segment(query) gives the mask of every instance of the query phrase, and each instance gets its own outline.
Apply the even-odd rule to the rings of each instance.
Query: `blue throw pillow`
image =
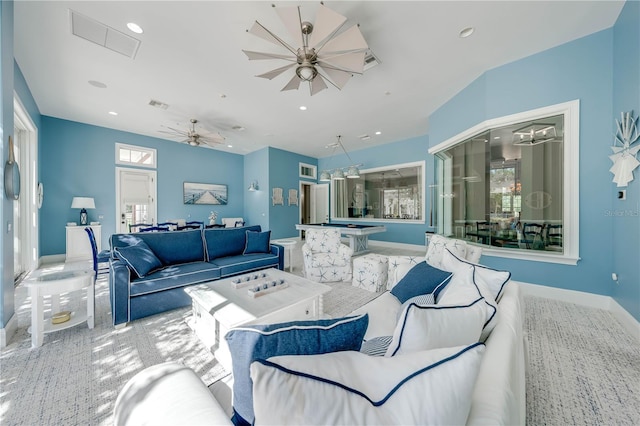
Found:
[[[259,232],[252,231],[246,230],[246,242],[243,254],[262,253],[270,253],[270,248],[269,244],[271,231]]]
[[[250,376],[250,366],[253,361],[284,355],[308,355],[350,350],[359,351],[364,335],[368,326],[368,314],[363,314],[358,316],[325,320],[301,321],[267,325],[249,325],[230,330],[225,337],[228,343],[231,355],[234,381],[233,386],[233,404],[234,414],[232,420],[235,424],[254,424],[253,398],[252,394],[253,382]]]
[[[136,274],[140,278],[142,278],[151,272],[164,266],[154,253],[144,241],[140,240],[135,245],[113,248],[118,257],[124,261]]]
[[[444,271],[434,267],[424,261],[417,264],[411,269],[407,273],[392,289],[391,292],[402,304],[411,298],[416,296],[433,293],[435,299],[437,300],[437,295],[448,283],[452,277],[452,273]]]

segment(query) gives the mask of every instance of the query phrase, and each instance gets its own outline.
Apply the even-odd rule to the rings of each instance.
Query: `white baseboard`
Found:
[[[634,336],[640,341],[640,322],[636,319],[610,296],[599,295],[590,293],[539,285],[527,283],[519,282],[521,288],[522,294],[552,299],[584,306],[609,310],[615,318],[616,317],[630,334]]]
[[[4,349],[6,347],[17,330],[17,317],[14,313],[4,328],[0,329],[0,349]]]
[[[39,266],[46,264],[60,263],[64,263],[66,259],[66,258],[65,254],[56,254],[58,255],[53,255],[41,256],[39,260]]]

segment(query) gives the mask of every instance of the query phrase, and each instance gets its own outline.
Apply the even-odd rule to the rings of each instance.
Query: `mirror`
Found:
[[[332,181],[332,219],[402,221],[424,222],[424,162],[416,162],[386,166],[381,168],[361,170],[359,178],[350,178]]]
[[[5,193],[8,198],[14,200],[18,200],[20,191],[20,174],[18,165],[15,161],[12,137],[9,135],[9,158],[5,165],[4,172],[4,179]]]

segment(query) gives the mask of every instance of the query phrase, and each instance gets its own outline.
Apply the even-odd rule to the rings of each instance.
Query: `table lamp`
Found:
[[[95,205],[93,197],[73,197],[71,208],[81,208],[80,215],[80,225],[87,225],[88,221],[88,215],[86,209],[95,209]]]

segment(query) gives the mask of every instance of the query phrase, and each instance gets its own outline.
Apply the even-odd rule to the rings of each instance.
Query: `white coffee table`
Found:
[[[214,354],[223,367],[231,371],[231,359],[227,343],[224,337],[231,328],[248,324],[270,324],[287,321],[320,319],[323,315],[323,295],[331,290],[330,286],[313,282],[301,277],[276,269],[267,269],[207,283],[188,287],[184,290],[192,299],[193,316],[191,325],[200,339]],[[236,278],[259,276],[257,280],[252,279],[250,283],[259,283],[269,280],[277,280],[284,279],[287,287],[254,298],[250,296],[247,287],[236,288],[233,282]],[[260,277],[264,273],[266,277]]]
[[[31,325],[30,329],[33,348],[41,346],[44,338],[44,334],[73,327],[86,321],[90,329],[94,329],[94,270],[63,270],[50,273],[45,273],[31,277],[24,282],[29,289],[31,300]],[[71,317],[68,321],[53,325],[50,320],[45,320],[44,313],[44,297],[51,296],[51,312],[55,315],[60,309],[60,294],[87,289],[87,312],[72,312]]]

